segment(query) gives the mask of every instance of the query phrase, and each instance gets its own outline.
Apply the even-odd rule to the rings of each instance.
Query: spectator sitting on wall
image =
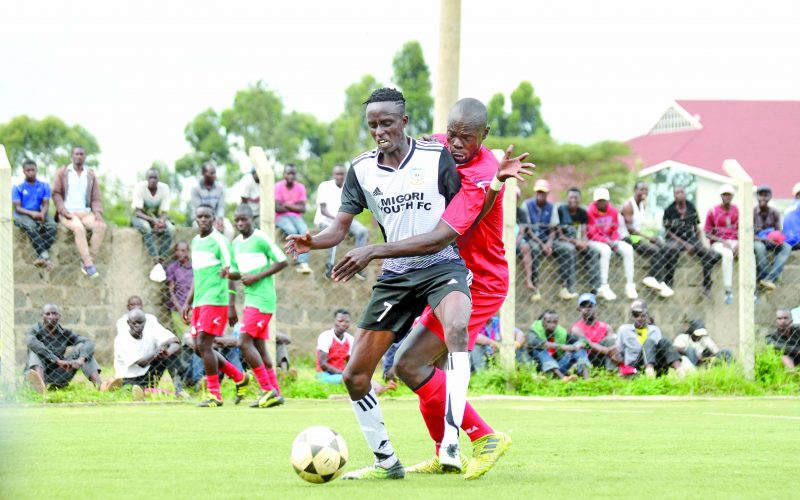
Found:
[[[754,248],[756,259],[758,285],[768,290],[777,290],[776,282],[783,270],[785,264],[792,252],[792,247],[785,242],[785,236],[782,231],[781,217],[778,211],[768,205],[773,195],[770,186],[760,186],[757,190],[758,205],[754,209]],[[768,253],[774,253],[773,264],[769,265]]]
[[[721,267],[725,294],[724,302],[729,305],[733,303],[732,279],[733,275],[733,260],[738,254],[738,221],[739,215],[737,206],[731,203],[735,192],[733,186],[725,184],[720,187],[719,191],[722,203],[710,209],[707,214],[704,226],[704,231],[711,244],[712,250],[720,255],[722,259]]]
[[[308,235],[308,229],[302,215],[306,212],[307,195],[305,186],[296,180],[297,170],[294,164],[287,164],[284,169],[283,179],[275,184],[274,190],[276,217],[275,225],[287,235]],[[297,255],[296,271],[302,274],[310,275],[313,271],[308,264],[309,258],[309,253]]]
[[[786,238],[786,243],[790,245],[794,251],[800,250],[800,181],[793,186],[792,192],[794,197],[792,202],[786,210],[784,218],[783,227],[784,234]]]
[[[28,352],[26,369],[26,379],[34,390],[42,394],[47,387],[66,388],[79,369],[98,388],[102,390],[118,387],[119,383],[103,384],[100,375],[100,369],[94,358],[94,345],[88,338],[78,335],[60,324],[61,315],[58,306],[54,304],[45,304],[42,309],[42,322],[29,330],[27,334],[27,344]],[[71,348],[68,355],[67,348]]]
[[[99,184],[94,170],[86,168],[84,164],[86,157],[85,151],[80,145],[72,149],[72,163],[57,170],[53,181],[52,198],[57,210],[56,219],[74,234],[75,241],[81,260],[81,271],[91,279],[100,276],[93,260],[97,258],[106,230],[106,225],[102,216],[103,207]],[[91,232],[91,242],[87,243],[87,230]]]
[[[193,285],[193,273],[190,255],[190,251],[188,243],[184,241],[179,241],[175,246],[174,252],[175,260],[166,267],[166,275],[169,294],[169,299],[167,303],[167,307],[170,312],[174,332],[178,335],[185,332],[186,326],[181,317],[181,312],[186,300],[187,296]]]
[[[32,263],[37,267],[53,268],[53,264],[50,258],[49,251],[56,237],[56,224],[48,215],[51,192],[49,184],[37,179],[37,166],[35,162],[29,159],[23,162],[24,181],[12,187],[12,201],[14,208],[13,220],[15,225],[24,231],[30,240],[37,257]]]
[[[317,205],[314,221],[320,231],[330,226],[339,210],[346,173],[345,166],[338,165],[333,167],[332,179],[322,182],[318,187],[316,195]],[[365,246],[368,238],[368,229],[354,218],[348,230],[349,235],[354,236],[356,248]],[[329,279],[334,263],[336,251],[336,247],[331,247],[328,251],[328,258],[325,269],[325,277]],[[355,276],[359,279],[365,279],[363,272],[359,271]]]
[[[791,315],[789,309],[779,309],[776,313],[776,318],[775,322],[776,330],[771,334],[766,337],[766,343],[782,353],[782,362],[788,372],[794,373],[800,363],[800,326],[792,324]]]
[[[331,384],[343,384],[342,375],[351,353],[354,337],[346,331],[350,328],[351,320],[350,313],[344,309],[339,309],[334,312],[334,323],[332,328],[323,332],[318,336],[317,345],[317,370],[316,379]],[[386,387],[373,380],[372,385],[377,395],[397,387],[396,383],[390,380]]]
[[[666,373],[670,367],[674,368],[679,377],[684,377],[684,371],[681,364],[680,356],[668,339],[664,338],[659,327],[653,324],[649,324],[651,318],[648,313],[646,301],[638,299],[633,301],[630,309],[633,323],[621,325],[617,331],[616,348],[622,357],[623,361],[619,368],[620,376],[627,376],[636,374],[638,369],[644,369],[645,374],[649,377],[654,377],[658,373]]]
[[[515,227],[516,249],[516,255],[521,259],[525,279],[524,282],[527,289],[534,292],[530,298],[533,301],[541,300],[541,294],[537,295],[538,291],[532,280],[533,272],[533,255],[531,247],[530,222],[525,203],[523,201],[522,205],[516,208],[516,223]],[[521,197],[521,190],[517,187],[517,200],[519,204]]]
[[[133,399],[139,401],[144,400],[145,390],[156,389],[165,370],[177,374],[180,370],[179,341],[172,333],[159,324],[152,324],[152,317],[139,308],[133,308],[126,314],[125,329],[118,329],[114,344],[114,359],[115,377],[121,380],[123,385],[132,385]],[[175,382],[176,396],[188,398],[188,393],[183,389],[179,377]]]
[[[594,201],[587,207],[588,222],[587,227],[589,246],[600,254],[600,287],[597,291],[598,296],[608,301],[615,300],[617,296],[610,288],[608,282],[610,258],[613,251],[622,257],[626,282],[625,289],[626,296],[631,299],[637,298],[638,294],[634,280],[634,251],[631,245],[621,240],[619,232],[620,215],[610,202],[610,194],[606,188],[596,188],[593,194]]]
[[[556,211],[554,205],[548,201],[550,187],[548,182],[543,179],[538,179],[534,186],[535,197],[523,202],[529,224],[527,230],[526,239],[531,251],[531,261],[532,259],[530,282],[533,287],[532,301],[541,301],[541,294],[539,288],[539,274],[542,256],[552,255],[554,250],[553,244],[557,230],[553,227],[557,219]],[[526,277],[526,284],[529,278]]]
[[[601,287],[599,261],[600,254],[595,250],[590,248],[587,238],[587,230],[588,216],[586,210],[580,206],[581,191],[574,187],[569,189],[566,203],[560,205],[556,211],[556,220],[558,235],[557,239],[554,243],[555,252],[559,260],[560,279],[563,285],[559,297],[565,300],[570,300],[578,297],[575,292],[577,273],[577,259],[580,254],[583,258],[584,265],[588,271],[591,289],[594,293]]]
[[[146,175],[146,180],[136,184],[133,189],[131,206],[134,211],[131,225],[142,234],[146,249],[153,262],[153,267],[150,273],[150,279],[157,282],[162,282],[165,278],[165,272],[163,264],[168,255],[176,229],[167,217],[170,205],[170,189],[167,184],[159,181],[159,172],[155,169],[149,169]],[[159,246],[155,244],[159,239]]]
[[[566,329],[558,324],[559,318],[558,313],[552,310],[546,310],[531,326],[527,340],[527,346],[532,359],[536,360],[540,370],[545,373],[550,373],[565,382],[570,382],[576,380],[576,375],[566,375],[573,365],[578,373],[585,378],[589,378],[589,369],[591,365],[581,339],[569,334]]]
[[[253,221],[254,227],[260,228],[260,199],[261,191],[260,180],[255,166],[253,166],[249,174],[244,177],[241,188],[241,203],[249,206],[253,213]]]
[[[578,307],[581,318],[571,327],[571,334],[584,340],[589,359],[593,366],[603,366],[608,370],[616,370],[621,360],[615,346],[616,336],[612,327],[608,324],[596,318],[597,299],[593,293],[584,293],[578,299]]]
[[[727,362],[733,360],[733,356],[731,351],[727,349],[721,350],[712,339],[709,335],[703,320],[697,319],[691,322],[685,332],[678,335],[673,341],[673,345],[677,352],[683,356],[682,361],[696,367],[713,363],[715,359],[720,359]]]
[[[127,312],[116,321],[115,354],[114,362],[115,370],[115,377],[123,379],[130,378],[135,380],[126,382],[123,380],[123,385],[137,385],[143,388],[155,388],[166,368],[174,384],[176,397],[188,399],[188,395],[184,389],[181,376],[185,368],[181,365],[178,351],[180,347],[180,342],[173,332],[163,326],[153,314],[145,313],[144,333],[138,337],[132,334],[130,319],[130,312],[137,310],[143,311],[143,300],[137,294],[128,298],[126,306]],[[166,357],[162,356],[155,360],[159,362],[152,367],[148,364],[146,370],[142,370],[143,365],[138,364],[139,360],[149,355],[168,340],[168,335],[175,339],[175,352]],[[149,382],[143,376],[152,374],[157,374],[153,381]],[[138,355],[142,356],[131,361],[130,357]],[[122,358],[117,358],[118,347]]]
[[[213,224],[214,228],[223,234],[229,241],[233,239],[234,235],[234,231],[232,223],[225,216],[226,211],[225,196],[225,188],[216,180],[216,166],[211,162],[205,162],[202,167],[202,175],[197,185],[191,191],[191,220],[195,221],[193,227],[197,227],[195,212],[202,204],[211,207],[214,219]]]

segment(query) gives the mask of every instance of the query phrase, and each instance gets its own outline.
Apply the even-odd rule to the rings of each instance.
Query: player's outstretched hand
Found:
[[[355,274],[366,267],[372,259],[372,251],[370,246],[367,246],[359,248],[353,249],[346,254],[344,258],[337,263],[332,270],[331,275],[334,281],[341,281],[345,282],[350,280]]]
[[[309,231],[304,235],[289,235],[286,237],[285,250],[286,253],[295,257],[304,253],[308,253],[311,249],[312,237]]]
[[[522,162],[530,155],[526,152],[516,157],[511,157],[514,147],[513,144],[508,146],[503,157],[500,161],[500,164],[496,175],[499,181],[503,182],[512,177],[524,182],[524,178],[520,174],[531,176],[534,174],[535,164]]]

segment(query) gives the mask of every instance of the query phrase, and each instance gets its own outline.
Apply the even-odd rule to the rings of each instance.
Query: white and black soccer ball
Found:
[[[315,426],[304,430],[294,440],[291,452],[291,462],[295,471],[303,480],[313,483],[326,483],[338,477],[342,472],[348,457],[348,451],[344,439],[336,432],[326,426]]]

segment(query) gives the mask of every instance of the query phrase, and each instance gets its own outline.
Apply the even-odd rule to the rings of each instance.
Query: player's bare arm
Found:
[[[181,317],[185,324],[188,325],[190,324],[189,318],[189,314],[192,308],[193,301],[194,297],[194,282],[190,288],[186,298],[186,301],[182,308],[181,313]]]
[[[331,225],[321,232],[313,236],[308,232],[304,235],[289,235],[286,239],[286,243],[284,248],[286,253],[294,256],[314,250],[331,248],[342,242],[347,235],[355,215],[344,212],[338,212]]]

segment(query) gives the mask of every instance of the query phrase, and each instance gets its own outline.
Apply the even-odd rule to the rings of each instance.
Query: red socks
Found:
[[[227,376],[231,378],[237,384],[243,381],[245,375],[241,372],[233,365],[229,361],[225,361],[225,364],[221,367],[221,371]]]
[[[269,381],[269,382],[272,387],[276,392],[277,396],[281,396],[281,393],[277,380],[274,368],[270,368],[272,369],[266,370],[266,371]]]
[[[220,389],[219,375],[206,375],[207,389],[209,393],[213,395],[220,400],[222,400]]]
[[[257,380],[260,387],[263,391],[268,391],[272,389],[267,371],[264,365],[262,364],[257,367],[253,368],[253,372]]]
[[[436,454],[438,455],[439,447],[444,434],[444,421],[446,392],[445,387],[445,371],[435,368],[432,377],[415,391],[420,401],[420,410],[431,437],[435,442]],[[481,418],[471,405],[467,402],[461,427],[467,434],[472,442],[488,434],[493,433],[493,429]]]

